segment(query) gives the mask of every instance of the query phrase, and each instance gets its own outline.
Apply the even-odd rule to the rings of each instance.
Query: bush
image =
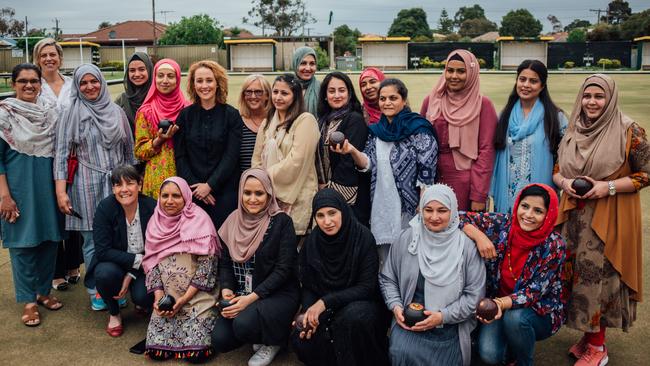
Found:
[[[317,57],[317,66],[318,70],[328,70],[330,66],[330,60],[327,51],[326,51],[321,48],[315,45],[314,50],[316,51]]]
[[[575,62],[571,61],[566,61],[564,64],[564,68],[569,69],[571,69],[575,67]]]
[[[486,60],[485,60],[482,58],[478,58],[478,61],[480,68],[485,68],[487,64]]]
[[[611,68],[612,64],[612,60],[606,58],[602,58],[597,61],[597,65],[602,68],[608,69]]]
[[[102,62],[99,67],[102,68],[113,68],[117,71],[120,71],[124,69],[124,63],[121,61],[104,61],[106,62]]]
[[[622,67],[622,64],[620,60],[616,59],[612,59],[611,61],[612,63],[611,68],[616,69],[618,69]]]
[[[420,60],[420,67],[423,68],[431,68],[435,67],[434,64],[435,62],[431,60],[428,56],[427,56]]]

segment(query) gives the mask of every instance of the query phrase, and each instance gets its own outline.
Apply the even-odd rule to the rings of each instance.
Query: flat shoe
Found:
[[[112,327],[112,328],[107,326],[106,331],[110,337],[118,337],[122,335],[123,333],[123,326],[121,325],[117,325],[119,326]]]
[[[62,308],[63,304],[55,297],[51,295],[47,295],[49,296],[38,296],[37,298],[37,302],[38,304],[43,306],[47,309],[52,311],[56,311]]]
[[[80,281],[81,277],[80,275],[73,275],[71,276],[66,276],[66,279],[68,283],[72,284],[76,284]]]
[[[66,281],[65,281],[58,284],[52,284],[52,288],[55,290],[60,291],[64,291],[68,289],[69,287],[69,283]]]
[[[21,320],[25,326],[31,327],[35,327],[39,325],[40,325],[40,315],[38,311],[38,306],[34,306],[30,307],[25,307],[23,311],[23,316],[22,314]]]

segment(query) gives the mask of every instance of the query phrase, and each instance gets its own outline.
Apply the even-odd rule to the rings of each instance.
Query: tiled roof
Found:
[[[132,20],[123,22],[92,32],[85,34],[84,37],[97,37],[91,41],[102,44],[116,44],[118,43],[112,39],[130,38],[134,38],[138,40],[130,43],[153,43],[153,22],[146,20]],[[166,29],[166,25],[158,23],[156,23],[156,36],[159,40]]]

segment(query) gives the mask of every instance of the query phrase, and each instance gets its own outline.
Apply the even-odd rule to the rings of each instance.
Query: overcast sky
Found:
[[[551,30],[550,22],[545,18],[552,13],[565,25],[578,18],[595,22],[596,14],[588,9],[605,9],[609,1],[605,0],[450,0],[436,0],[420,1],[398,0],[306,0],[306,11],[311,12],[318,22],[309,25],[311,34],[329,34],[337,26],[346,24],[353,28],[357,28],[363,33],[386,34],[393,20],[400,9],[415,7],[421,7],[428,13],[428,21],[431,28],[436,29],[441,10],[445,7],[451,18],[460,7],[479,3],[485,10],[487,18],[499,24],[503,16],[511,9],[525,7],[544,24],[544,33]],[[20,19],[28,18],[29,28],[54,28],[54,18],[59,18],[59,25],[65,33],[85,33],[95,30],[102,21],[117,22],[129,20],[152,19],[152,0],[3,0],[1,7],[9,6],[16,10],[16,17]],[[252,5],[250,0],[155,0],[156,11],[170,12],[165,14],[156,13],[156,21],[176,22],[183,16],[190,16],[200,13],[206,13],[215,18],[226,27],[237,26],[247,28],[255,34],[261,34],[261,30],[242,23],[242,17],[246,16]],[[628,0],[633,13],[650,8],[650,0]],[[329,11],[334,11],[332,26],[327,24]]]

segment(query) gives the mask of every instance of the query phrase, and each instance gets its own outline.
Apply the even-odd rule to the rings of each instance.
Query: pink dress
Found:
[[[458,202],[458,210],[467,211],[471,208],[471,201],[478,202],[486,202],[489,192],[495,156],[494,139],[498,118],[493,104],[487,97],[483,95],[481,108],[479,130],[479,150],[477,159],[472,164],[470,170],[457,170],[453,158],[449,144],[448,123],[443,117],[439,117],[433,122],[438,138],[438,144],[439,154],[438,159],[436,181],[451,186],[457,196]],[[421,107],[420,114],[425,117],[429,103],[429,96],[426,96]]]

